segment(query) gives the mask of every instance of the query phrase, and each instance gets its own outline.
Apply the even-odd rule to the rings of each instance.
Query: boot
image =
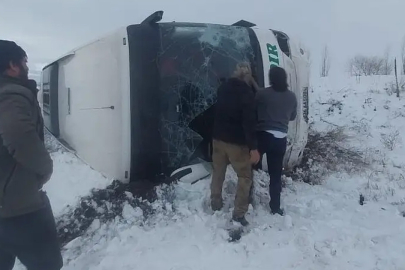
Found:
[[[271,210],[271,212],[273,215],[278,214],[281,216],[284,216],[284,210],[280,208],[273,210]]]
[[[246,220],[245,216],[241,216],[243,217],[233,217],[232,220],[239,223],[243,226],[248,226],[249,224],[250,223]]]

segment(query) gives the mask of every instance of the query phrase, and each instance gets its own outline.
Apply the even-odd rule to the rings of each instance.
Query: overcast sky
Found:
[[[405,0],[250,0],[249,5],[247,0],[151,0],[147,1],[131,0],[0,0],[0,39],[11,39],[19,43],[28,52],[31,70],[40,70],[42,66],[70,50],[117,28],[125,25],[138,23],[156,10],[164,10],[164,21],[182,21],[230,24],[242,19],[253,22],[262,27],[282,30],[291,36],[301,40],[310,49],[313,60],[313,72],[318,74],[321,51],[324,45],[328,44],[332,57],[332,72],[340,71],[351,56],[358,53],[371,54],[383,54],[387,46],[391,47],[392,55],[399,55],[402,40],[405,35]]]

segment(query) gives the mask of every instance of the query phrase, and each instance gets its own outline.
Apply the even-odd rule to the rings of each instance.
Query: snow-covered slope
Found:
[[[48,194],[55,214],[60,215],[67,207],[76,205],[81,197],[87,195],[92,188],[105,188],[111,181],[105,178],[99,173],[91,169],[73,154],[67,151],[46,131],[46,143],[54,163],[54,172],[50,181],[46,184],[44,188]]]
[[[64,249],[65,269],[73,270],[114,269],[175,270],[218,269],[309,269],[382,269],[386,270],[405,269],[405,214],[405,161],[403,144],[405,140],[405,99],[400,100],[383,88],[394,80],[390,77],[368,77],[357,82],[355,78],[330,78],[314,83],[310,98],[311,105],[310,110],[313,133],[340,129],[351,138],[340,147],[344,159],[345,151],[356,150],[362,163],[347,164],[338,171],[326,171],[321,161],[310,160],[312,175],[322,171],[321,185],[311,185],[286,178],[282,198],[287,213],[285,217],[273,216],[268,213],[266,192],[260,185],[268,185],[268,176],[263,172],[255,174],[255,201],[259,206],[250,209],[247,218],[252,223],[252,230],[238,242],[230,243],[224,227],[231,215],[236,176],[230,167],[224,189],[226,203],[224,211],[213,215],[208,207],[209,179],[203,180],[194,185],[182,184],[158,189],[159,200],[149,206],[155,211],[145,219],[145,213],[139,208],[125,204],[121,218],[105,224],[95,221],[84,235],[69,243]],[[53,156],[55,163],[55,174],[47,187],[57,217],[63,212],[63,206],[77,202],[79,195],[85,195],[91,187],[105,187],[109,182],[67,153],[55,152]],[[364,203],[359,204],[360,196],[364,196]]]
[[[320,131],[338,126],[344,128],[345,133],[352,137],[347,147],[356,147],[362,150],[366,161],[370,164],[370,168],[363,173],[363,191],[370,200],[378,200],[382,199],[392,203],[396,203],[404,200],[405,196],[404,190],[405,186],[405,156],[404,152],[405,136],[405,92],[403,87],[400,93],[401,98],[397,98],[394,92],[395,77],[391,76],[376,76],[356,78],[338,78],[321,81],[315,85],[311,104],[314,129]],[[405,76],[398,81],[405,83]]]

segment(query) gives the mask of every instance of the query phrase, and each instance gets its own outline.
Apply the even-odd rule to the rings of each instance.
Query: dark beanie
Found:
[[[9,69],[9,63],[11,62],[16,64],[20,63],[23,58],[27,56],[25,51],[13,41],[4,40],[0,40],[0,74],[4,72],[8,67]]]

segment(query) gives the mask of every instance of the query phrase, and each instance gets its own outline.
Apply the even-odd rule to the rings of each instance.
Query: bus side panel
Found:
[[[122,61],[123,40],[125,36],[121,31],[78,49],[72,58],[62,59],[59,63],[59,105],[60,127],[60,138],[76,151],[77,155],[94,168],[109,178],[124,180],[126,175],[121,166],[126,163],[123,159],[123,123],[122,119],[123,111],[122,94],[123,88],[127,87],[126,82],[121,81],[122,72],[125,65]]]
[[[293,121],[289,122],[289,126],[288,143],[289,150],[286,154],[284,160],[285,168],[288,170],[294,167],[298,162],[298,156],[302,149],[297,144],[297,136],[300,132],[300,119],[301,115],[300,111],[301,101],[302,100],[300,90],[298,86],[297,67],[293,61],[287,55],[283,54],[284,63],[284,67],[288,75],[288,84],[291,91],[295,93],[298,102],[297,109],[297,118]]]
[[[290,44],[292,52],[292,58],[296,66],[298,83],[297,88],[298,92],[297,94],[297,98],[299,97],[300,102],[298,104],[297,126],[296,143],[296,147],[300,150],[296,152],[292,158],[300,161],[302,157],[304,149],[307,143],[308,137],[309,121],[308,117],[309,109],[308,99],[309,85],[309,70],[310,72],[309,64],[306,58],[306,55],[302,54],[300,49],[298,48],[296,44],[291,42]]]

